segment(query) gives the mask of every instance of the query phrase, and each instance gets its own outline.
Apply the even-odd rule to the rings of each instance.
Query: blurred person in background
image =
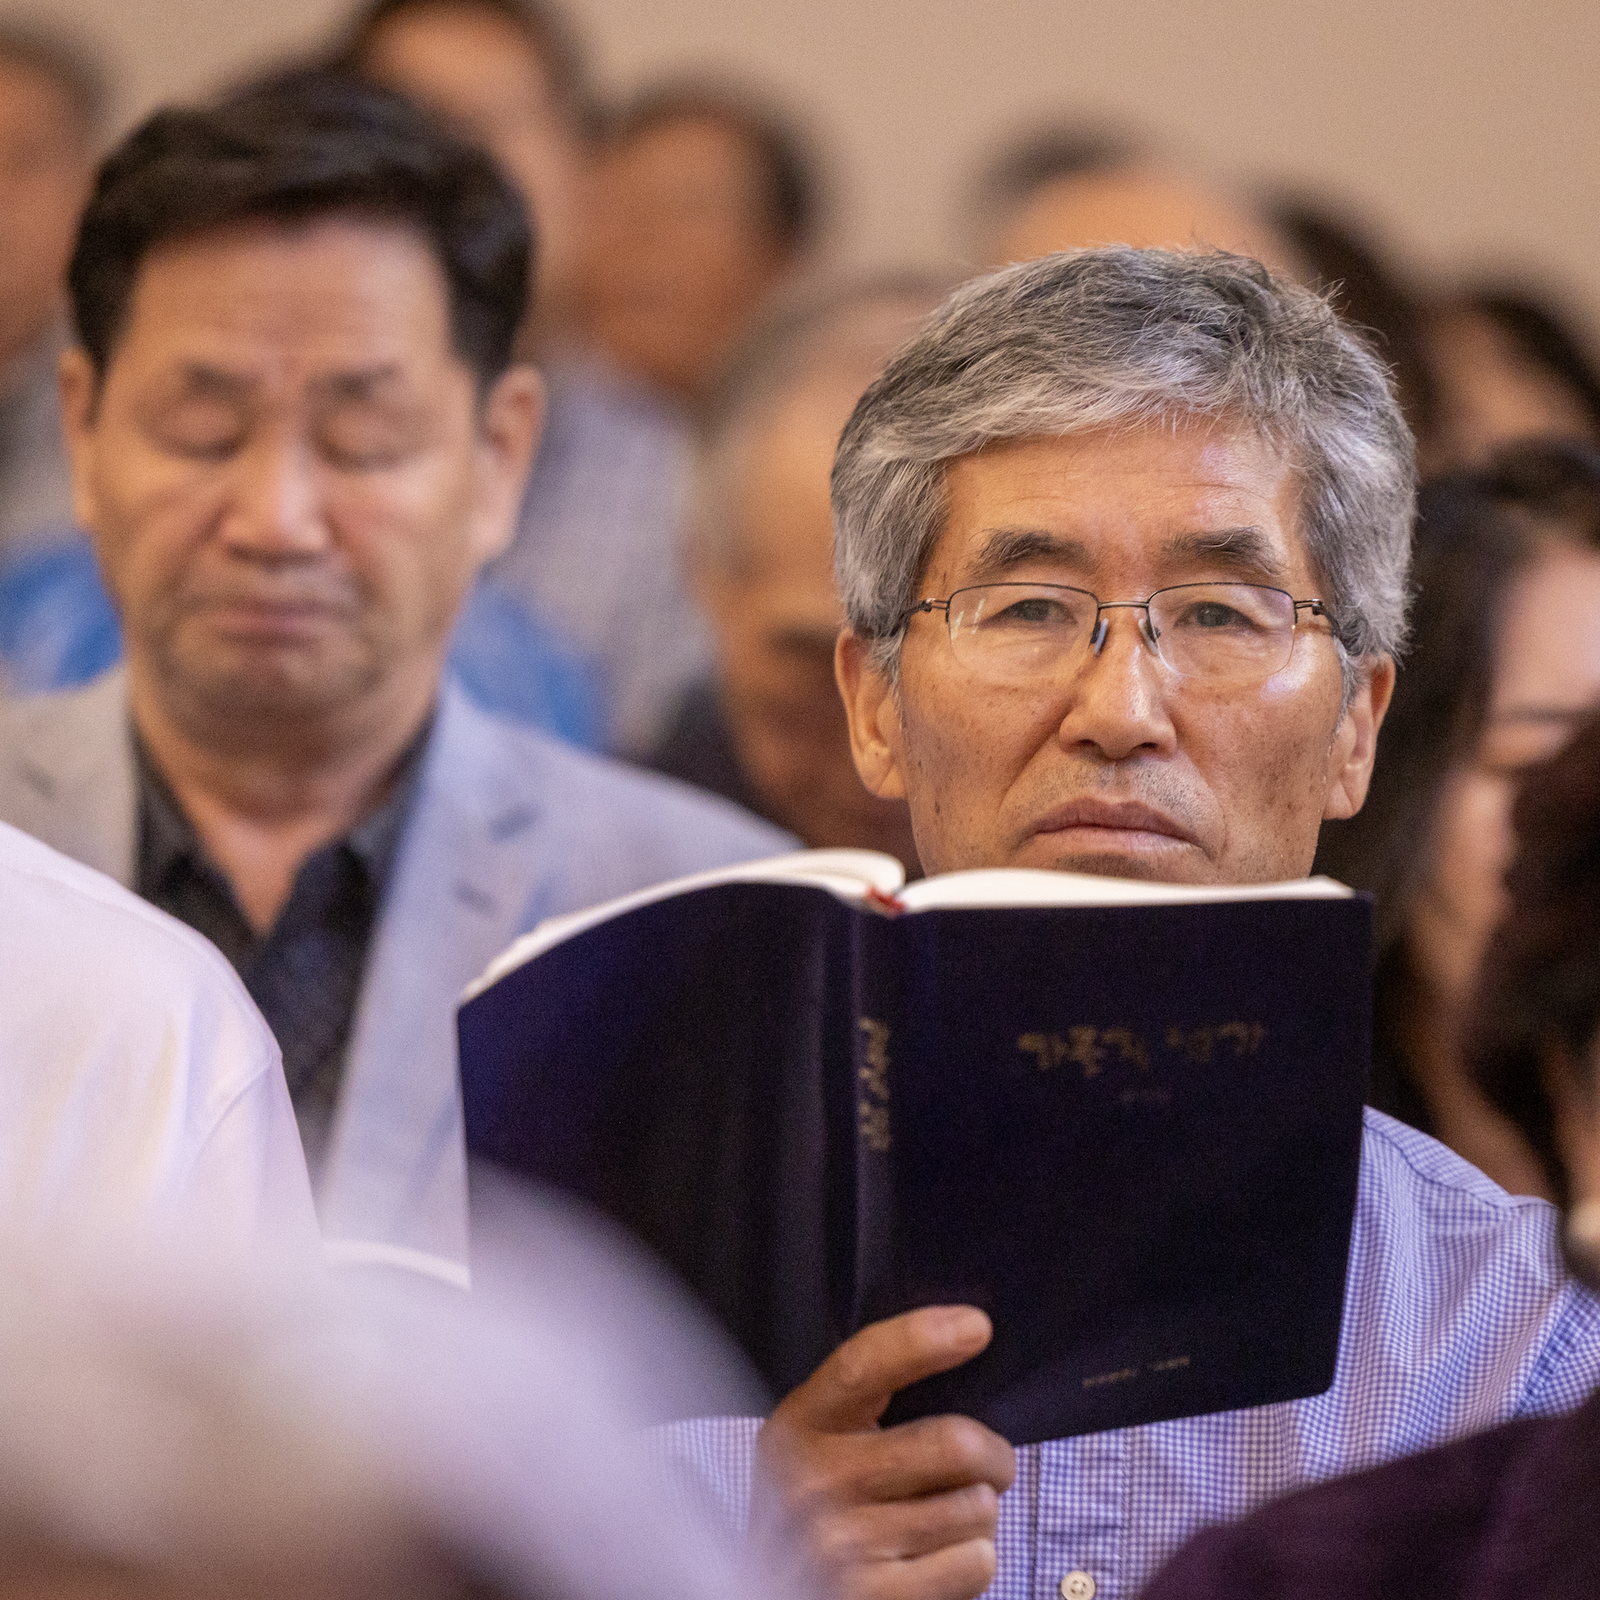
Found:
[[[16,23],[0,22],[0,565],[30,547],[73,539],[71,495],[56,386],[56,363],[67,342],[64,276],[81,208],[87,194],[106,109],[106,93],[98,69],[84,51],[64,38]]]
[[[612,369],[589,347],[575,319],[591,223],[594,108],[583,63],[564,20],[540,0],[375,0],[352,17],[333,62],[406,95],[490,153],[521,191],[540,238],[537,310],[523,323],[518,353],[539,360],[549,395],[546,423],[509,548],[487,566],[485,576],[573,649],[598,683],[600,741],[612,751],[640,752],[656,742],[679,692],[703,673],[710,658],[707,630],[687,591],[681,551],[682,499],[690,446],[685,419]]]
[[[1381,735],[1367,804],[1357,816],[1324,827],[1316,868],[1376,895],[1375,1043],[1371,1103],[1444,1141],[1513,1194],[1549,1194],[1545,1172],[1520,1133],[1474,1085],[1463,1046],[1482,952],[1504,909],[1502,877],[1511,855],[1510,809],[1518,775],[1560,748],[1600,701],[1600,449],[1574,444],[1507,448],[1481,471],[1444,476],[1425,486],[1419,507],[1412,640]]]
[[[1278,1502],[1242,1523],[1201,1533],[1147,1589],[1146,1600],[1525,1600],[1586,1600],[1600,1592],[1600,1539],[1593,1510],[1600,1495],[1600,1399],[1598,1395],[1569,1416],[1516,1422]],[[1463,1053],[1477,1089],[1536,1156],[1545,1187],[1564,1207],[1566,1257],[1589,1288],[1600,1291],[1600,720],[1590,719],[1560,754],[1524,772],[1513,814],[1517,847],[1501,921],[1478,974]]]
[[[1600,363],[1569,315],[1548,300],[1517,286],[1470,286],[1440,298],[1427,308],[1424,331],[1438,386],[1438,428],[1425,467],[1480,466],[1499,445],[1527,438],[1571,437],[1600,444]]]
[[[1174,249],[1225,249],[1257,258],[1274,271],[1304,280],[1307,268],[1292,246],[1246,198],[1190,172],[1136,138],[1112,130],[1069,126],[1036,130],[1015,140],[988,163],[973,187],[969,210],[974,262],[988,268],[1029,260],[1057,251],[1115,243]]]
[[[0,816],[124,883],[205,934],[232,960],[277,1037],[316,1184],[321,1224],[336,1254],[426,1264],[453,1282],[466,1272],[466,1190],[453,1013],[459,992],[509,941],[541,919],[686,873],[783,851],[789,838],[723,802],[583,753],[480,710],[445,670],[455,618],[480,565],[507,542],[542,407],[538,373],[513,358],[513,337],[526,307],[530,241],[525,206],[494,165],[397,95],[351,79],[300,74],[206,109],[157,112],[106,160],[85,214],[70,274],[78,344],[63,357],[63,402],[79,509],[124,624],[127,664],[73,693],[35,697],[0,709]]]
[[[1069,121],[1039,125],[1017,133],[994,151],[968,183],[957,225],[975,262],[989,261],[1015,218],[1048,185],[1085,174],[1115,170],[1143,161],[1153,149],[1145,137],[1114,124]]]
[[[526,200],[537,234],[536,286],[519,337],[519,353],[526,358],[572,342],[589,226],[591,137],[597,113],[585,63],[566,18],[538,0],[375,0],[352,17],[333,64],[369,77],[413,99],[491,155]]]
[[[620,368],[692,409],[702,403],[734,347],[776,292],[792,280],[816,241],[820,189],[812,161],[786,119],[750,95],[713,84],[683,83],[649,88],[609,122],[597,152],[593,241],[584,286],[595,340]]]
[[[704,1322],[647,1269],[580,1216],[505,1193],[483,1222],[474,1293],[462,1296],[399,1273],[307,1270],[268,1259],[244,1263],[140,1240],[113,1255],[83,1237],[36,1242],[0,1237],[7,1291],[0,1309],[0,1589],[33,1600],[621,1600],[648,1589],[663,1600],[722,1600],[773,1593],[752,1573],[737,1590],[722,1552],[658,1486],[634,1431],[658,1414],[645,1395],[716,1407],[750,1402],[746,1381]]]
[[[690,524],[694,571],[718,640],[716,674],[686,694],[670,732],[650,760],[655,769],[724,795],[792,831],[811,847],[851,846],[887,851],[919,871],[905,801],[880,799],[867,791],[854,767],[845,712],[834,677],[834,648],[845,615],[835,587],[829,476],[838,437],[856,402],[887,359],[943,297],[944,284],[886,277],[822,295],[769,321],[739,352],[705,414]]]
[[[1004,147],[980,173],[968,201],[966,229],[976,260],[992,265],[1105,242],[1180,248],[1222,247],[1241,251],[1327,295],[1348,323],[1366,334],[1394,373],[1399,399],[1414,434],[1425,446],[1434,431],[1437,401],[1419,300],[1362,224],[1298,193],[1271,193],[1251,199],[1186,170],[1138,135],[1111,126],[1065,124],[1038,130]]]

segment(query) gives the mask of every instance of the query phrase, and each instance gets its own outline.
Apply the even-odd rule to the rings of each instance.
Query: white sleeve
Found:
[[[263,1244],[294,1251],[309,1247],[320,1255],[320,1239],[300,1137],[276,1051],[236,1096],[200,1143],[178,1201],[187,1215],[199,1218],[218,1244],[248,1247]]]

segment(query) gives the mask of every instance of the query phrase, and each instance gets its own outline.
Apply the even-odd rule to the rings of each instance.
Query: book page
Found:
[[[463,1003],[539,954],[589,928],[637,908],[686,893],[730,883],[753,882],[821,887],[850,903],[858,902],[871,891],[887,897],[895,896],[905,883],[904,865],[889,855],[858,848],[802,851],[681,877],[582,911],[549,918],[508,947],[462,995]]]
[[[982,869],[938,875],[907,886],[896,896],[907,912],[947,908],[999,908],[1011,906],[1126,906],[1349,897],[1353,891],[1325,876],[1276,883],[1245,885],[1180,885],[1039,869]]]

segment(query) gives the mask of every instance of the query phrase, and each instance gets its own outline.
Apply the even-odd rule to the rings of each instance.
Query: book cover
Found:
[[[662,891],[579,919],[499,963],[459,1014],[469,1150],[598,1205],[656,1250],[709,1305],[778,1394],[802,1380],[855,1327],[922,1303],[980,1304],[996,1323],[993,1345],[968,1365],[900,1393],[887,1420],[954,1410],[978,1417],[1016,1444],[1300,1397],[1332,1382],[1355,1196],[1370,1029],[1370,915],[1367,901],[1341,892],[1255,891],[1236,899],[1079,879],[1073,893],[1137,903],[1025,904],[1031,890],[1061,895],[1057,874],[964,874],[913,886],[902,915],[884,914],[883,891],[753,874]]]

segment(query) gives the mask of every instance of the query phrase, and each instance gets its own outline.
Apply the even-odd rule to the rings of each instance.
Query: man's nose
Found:
[[[1104,608],[1087,643],[1074,654],[1063,678],[1064,707],[1057,738],[1065,747],[1091,751],[1107,761],[1119,761],[1139,753],[1167,753],[1175,746],[1175,731],[1166,707],[1163,677],[1166,672],[1146,634],[1145,614],[1140,608]]]
[[[255,442],[237,458],[224,517],[224,533],[230,543],[266,559],[291,559],[320,552],[327,543],[328,531],[316,455],[301,441],[291,438],[268,438]]]

